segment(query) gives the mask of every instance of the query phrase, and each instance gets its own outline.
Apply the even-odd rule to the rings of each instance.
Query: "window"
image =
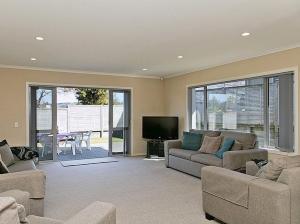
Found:
[[[189,120],[191,129],[224,130],[234,130],[253,133],[257,134],[259,146],[278,148],[283,151],[293,151],[294,134],[293,125],[293,74],[291,73],[247,79],[207,85],[203,86],[193,87],[189,89]]]

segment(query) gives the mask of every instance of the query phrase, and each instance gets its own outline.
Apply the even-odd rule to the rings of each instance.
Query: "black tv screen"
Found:
[[[142,134],[145,139],[163,140],[178,139],[178,117],[169,117],[145,116],[144,115],[142,125],[143,123],[143,132]]]

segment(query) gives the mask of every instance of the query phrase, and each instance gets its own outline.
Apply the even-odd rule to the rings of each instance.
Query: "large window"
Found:
[[[221,130],[234,130],[255,133],[258,137],[259,146],[277,148],[283,151],[293,151],[294,145],[293,110],[293,73],[285,73],[276,75],[233,81],[202,86],[193,87],[189,89],[189,120],[190,128],[194,129]]]

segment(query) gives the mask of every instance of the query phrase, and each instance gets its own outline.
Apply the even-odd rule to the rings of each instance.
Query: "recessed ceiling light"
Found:
[[[249,32],[245,32],[240,35],[244,37],[251,35],[250,34]]]
[[[148,69],[146,68],[141,69],[144,71],[148,71]]]
[[[40,41],[44,40],[44,38],[40,36],[36,36],[38,37],[35,37],[35,39]]]
[[[183,57],[184,56],[180,55],[176,57],[179,59],[183,59]]]
[[[30,60],[32,61],[36,61],[37,59],[33,57],[31,57]]]

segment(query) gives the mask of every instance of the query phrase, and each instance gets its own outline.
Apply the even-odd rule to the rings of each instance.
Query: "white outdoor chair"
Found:
[[[81,146],[83,141],[84,142],[85,142],[87,149],[91,150],[91,136],[93,131],[89,130],[91,131],[86,132],[88,133],[83,133],[82,139],[80,145]]]

